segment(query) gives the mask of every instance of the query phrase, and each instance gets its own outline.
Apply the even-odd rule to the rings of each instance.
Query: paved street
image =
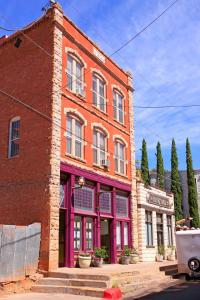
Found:
[[[200,282],[186,282],[186,283],[179,285],[181,286],[176,286],[169,288],[162,292],[152,294],[141,298],[136,298],[139,300],[169,300],[173,299],[178,300],[186,300],[190,299],[195,300],[199,300],[200,298]]]
[[[100,300],[100,298],[91,297],[85,296],[74,295],[64,294],[53,294],[35,293],[28,293],[24,294],[18,294],[1,297],[0,296],[0,300],[42,300],[40,299],[45,300]]]

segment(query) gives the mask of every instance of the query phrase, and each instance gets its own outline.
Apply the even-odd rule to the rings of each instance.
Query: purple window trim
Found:
[[[61,166],[60,167],[63,172],[74,174],[74,175],[86,177],[88,180],[92,180],[96,182],[110,186],[112,186],[125,191],[131,191],[131,182],[130,184],[126,184],[110,178],[107,178],[94,172],[86,170],[83,170],[77,167],[66,164],[68,163],[61,162]]]

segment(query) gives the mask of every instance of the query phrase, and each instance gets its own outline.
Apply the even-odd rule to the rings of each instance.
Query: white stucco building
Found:
[[[164,245],[166,253],[170,251],[170,246],[174,245],[175,241],[174,231],[175,225],[174,208],[174,204],[173,195],[165,192],[161,190],[154,187],[145,187],[142,182],[138,181],[137,184],[138,222],[138,248],[141,261],[155,261],[155,257],[158,252],[158,245]]]

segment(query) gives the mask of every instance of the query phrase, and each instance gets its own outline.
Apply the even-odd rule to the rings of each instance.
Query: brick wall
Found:
[[[52,171],[50,164],[50,159],[52,139],[52,131],[51,122],[34,112],[6,96],[0,93],[0,101],[1,105],[0,116],[0,130],[1,134],[0,145],[0,202],[1,206],[0,215],[0,222],[4,224],[10,224],[25,225],[35,222],[42,222],[42,239],[40,261],[40,268],[47,269],[49,264],[48,257],[50,229],[50,221],[49,217],[50,211],[49,182]],[[22,42],[19,48],[14,47],[16,35],[7,39],[0,47],[0,63],[1,67],[0,78],[0,89],[19,99],[38,110],[42,113],[50,117],[52,116],[52,108],[51,101],[53,66],[52,62],[53,40],[53,35],[52,16],[45,17],[25,31],[26,35],[32,39],[48,52],[49,56],[22,34],[18,34]],[[20,116],[21,121],[20,136],[20,152],[18,157],[8,158],[8,150],[9,120],[16,116]]]

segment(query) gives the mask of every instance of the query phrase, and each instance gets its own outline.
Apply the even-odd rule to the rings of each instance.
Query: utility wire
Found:
[[[154,23],[162,16],[173,6],[180,0],[176,0],[173,2],[164,10],[154,19],[147,25],[144,27],[136,34],[126,42],[122,45],[115,51],[109,56],[111,57],[113,56],[124,48],[136,38],[140,35],[145,31]]]
[[[73,133],[68,131],[68,130],[52,120],[52,118],[48,116],[43,113],[40,112],[40,111],[25,103],[21,100],[11,95],[0,89],[0,93],[1,93],[6,96],[10,99],[24,106],[28,109],[36,113],[41,117],[45,118],[48,122],[49,121],[60,128],[61,129],[68,132],[72,135],[78,138],[79,140],[87,142],[88,144],[93,146],[93,143],[90,141],[79,137]],[[116,155],[114,153],[109,151],[109,155],[110,154],[114,156]],[[174,180],[172,181],[181,184],[182,186],[185,185],[177,181]],[[95,148],[102,150],[101,147],[95,146]],[[108,153],[108,151],[104,151],[107,153]],[[162,175],[160,175],[163,177],[166,177]],[[127,161],[126,159],[125,161]]]

